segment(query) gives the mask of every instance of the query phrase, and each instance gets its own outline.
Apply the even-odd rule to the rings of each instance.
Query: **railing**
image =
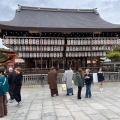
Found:
[[[41,85],[48,84],[47,74],[41,74],[43,75],[39,74],[26,74],[28,75],[23,75],[23,86],[27,86],[36,85]],[[63,83],[62,82],[63,73],[59,73],[57,77],[57,83],[59,84]]]
[[[120,73],[118,72],[104,72],[105,82],[110,82],[108,81],[113,82],[120,82]]]
[[[23,75],[23,86],[32,86],[41,85],[48,84],[47,74],[41,74],[43,75],[39,74],[26,74],[28,75]],[[105,82],[120,82],[120,73],[118,72],[104,72]],[[63,73],[59,73],[57,79],[57,83],[59,84],[63,83],[62,82]],[[74,74],[73,79],[74,81],[74,78],[75,74]]]

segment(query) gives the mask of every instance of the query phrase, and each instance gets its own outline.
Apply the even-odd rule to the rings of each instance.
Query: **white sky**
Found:
[[[15,11],[18,7],[18,4],[24,6],[30,6],[39,7],[56,8],[60,8],[77,9],[87,9],[92,8],[90,9],[96,8],[100,14],[101,18],[102,18],[107,21],[116,24],[120,24],[120,0],[0,0],[0,21],[7,21],[13,19],[15,15]],[[3,47],[1,41],[0,39],[0,47]]]

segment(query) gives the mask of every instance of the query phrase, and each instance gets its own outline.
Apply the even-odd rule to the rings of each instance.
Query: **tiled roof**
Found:
[[[0,24],[0,28],[11,29],[36,29],[45,31],[49,30],[53,31],[56,30],[60,31],[61,30],[75,31],[79,31],[99,29],[116,29],[120,28],[120,26],[119,25],[110,23],[102,19],[96,9],[64,9],[46,8],[28,7],[23,6],[19,6],[19,8],[20,9],[16,10],[16,14],[13,20],[9,21],[1,21]]]

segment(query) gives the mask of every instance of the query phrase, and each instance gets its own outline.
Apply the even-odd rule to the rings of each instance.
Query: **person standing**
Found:
[[[22,81],[22,77],[23,77],[21,72],[21,68],[17,67],[19,68],[15,68],[15,76],[14,83],[15,85],[13,95],[14,93],[14,96],[15,100],[19,103],[15,106],[21,107],[22,103],[21,98],[21,91]]]
[[[99,85],[100,91],[101,93],[103,90],[103,84],[104,78],[102,70],[102,68],[100,68],[97,74],[98,78]]]
[[[56,93],[56,96],[58,96],[58,92],[57,83],[57,72],[55,68],[53,66],[50,71],[49,73],[48,71],[48,82],[51,93],[52,98]]]
[[[82,76],[82,72],[83,73],[81,68],[78,68],[78,69],[75,75],[75,82],[74,80],[75,85],[79,86],[78,87],[78,91],[77,96],[78,99],[82,99],[81,96],[81,92],[82,88],[84,85],[84,81]]]
[[[5,117],[3,116],[7,115],[7,106],[6,103],[7,105],[6,100],[7,93],[9,88],[7,87],[9,87],[7,78],[2,74],[4,74],[4,70],[0,70],[0,117]]]
[[[9,90],[10,99],[10,103],[12,103],[14,99],[13,93],[14,87],[14,80],[15,74],[12,67],[10,67],[9,70],[8,76]]]
[[[73,70],[69,67],[68,67],[64,74],[63,78],[63,82],[65,82],[67,89],[67,94],[65,95],[73,94],[71,95],[75,95],[73,93],[72,81],[73,75]]]
[[[91,98],[92,94],[91,96],[91,87],[92,79],[92,75],[90,74],[90,70],[88,69],[86,69],[86,74],[85,72],[84,78],[86,86],[86,89],[85,98]]]

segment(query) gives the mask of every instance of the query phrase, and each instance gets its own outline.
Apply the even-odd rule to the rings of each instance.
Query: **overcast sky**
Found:
[[[120,0],[0,0],[0,21],[8,21],[14,18],[15,14],[15,10],[18,8],[18,4],[24,6],[29,6],[40,7],[55,8],[59,8],[82,9],[90,9],[97,8],[97,9],[100,14],[101,18],[102,18],[107,21],[116,24],[120,24]],[[0,39],[0,47],[3,47],[1,41]]]

